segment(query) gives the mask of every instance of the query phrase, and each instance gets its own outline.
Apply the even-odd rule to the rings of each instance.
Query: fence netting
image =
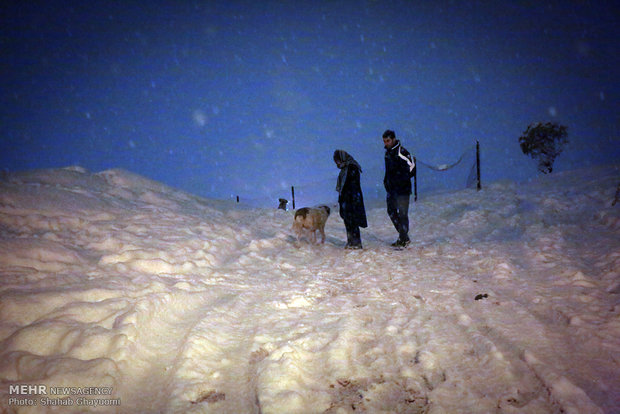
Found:
[[[447,163],[439,162],[429,162],[423,159],[416,158],[417,170],[418,195],[423,196],[426,194],[450,190],[455,190],[467,188],[475,188],[477,184],[476,161],[476,144],[466,147],[458,158]]]
[[[417,174],[417,187],[418,199],[434,193],[470,188],[475,188],[477,184],[476,161],[476,145],[474,144],[465,148],[460,155],[452,159],[441,159],[441,156],[430,156],[423,154],[420,158],[411,153],[416,158]],[[280,204],[279,199],[287,199],[287,209],[293,209],[292,188],[294,186],[295,208],[322,204],[333,205],[337,204],[337,193],[335,189],[338,174],[338,170],[335,168],[316,179],[297,183],[282,183],[278,188],[262,191],[260,195],[246,196],[242,193],[239,197],[240,203],[258,207],[277,208]],[[384,170],[383,160],[381,158],[375,165],[362,165],[361,183],[365,201],[369,206],[376,202],[383,202],[385,198],[385,190],[383,186]]]

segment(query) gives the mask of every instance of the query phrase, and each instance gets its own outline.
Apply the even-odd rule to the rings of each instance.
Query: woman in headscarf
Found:
[[[360,232],[360,227],[367,228],[367,221],[360,182],[361,167],[353,157],[343,150],[335,150],[333,157],[334,161],[340,170],[337,182],[336,190],[339,194],[338,200],[339,204],[339,213],[344,222],[347,234],[347,240],[346,249],[361,249],[362,247]]]

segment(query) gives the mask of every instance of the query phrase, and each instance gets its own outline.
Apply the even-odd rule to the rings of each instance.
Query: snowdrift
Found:
[[[2,412],[319,413],[376,412],[421,413],[614,413],[620,411],[620,209],[610,206],[620,177],[617,165],[549,176],[527,184],[495,183],[479,192],[468,190],[428,197],[413,205],[410,212],[412,247],[399,252],[388,248],[396,234],[383,208],[368,210],[369,228],[362,231],[363,251],[345,251],[344,225],[336,212],[328,221],[325,245],[296,244],[291,233],[292,214],[281,210],[240,209],[234,204],[200,198],[120,169],[93,173],[77,167],[10,174],[0,181],[0,405]]]

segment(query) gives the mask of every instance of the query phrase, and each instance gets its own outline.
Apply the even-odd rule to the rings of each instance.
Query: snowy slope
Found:
[[[4,412],[241,413],[330,413],[363,412],[425,413],[620,413],[620,207],[611,205],[620,176],[617,165],[544,177],[530,184],[495,183],[479,192],[471,190],[427,197],[410,208],[412,248],[397,252],[388,247],[396,236],[383,207],[368,210],[369,228],[361,231],[365,250],[345,252],[345,228],[336,211],[328,220],[326,245],[296,244],[291,234],[292,212],[239,208],[233,204],[201,199],[119,169],[93,174],[78,167],[13,174],[0,181],[0,406]],[[111,387],[110,394],[81,397],[69,392],[51,395],[51,387]],[[48,394],[16,395],[14,384],[45,385]],[[24,407],[27,398],[38,405]]]

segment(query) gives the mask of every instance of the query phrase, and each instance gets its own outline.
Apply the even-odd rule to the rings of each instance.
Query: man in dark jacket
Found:
[[[394,226],[399,234],[398,240],[391,244],[395,247],[405,247],[411,242],[408,235],[409,227],[408,212],[410,197],[412,192],[411,177],[413,177],[415,169],[415,164],[410,154],[401,144],[396,138],[395,132],[390,130],[386,130],[383,135],[383,139],[385,150],[385,171],[384,184],[387,194],[386,201],[388,214]]]
[[[361,167],[353,157],[343,150],[335,150],[333,157],[334,161],[340,170],[337,182],[336,190],[339,194],[338,200],[339,204],[339,213],[344,222],[347,235],[347,240],[346,249],[362,249],[360,227],[367,228],[367,221],[360,181]]]

